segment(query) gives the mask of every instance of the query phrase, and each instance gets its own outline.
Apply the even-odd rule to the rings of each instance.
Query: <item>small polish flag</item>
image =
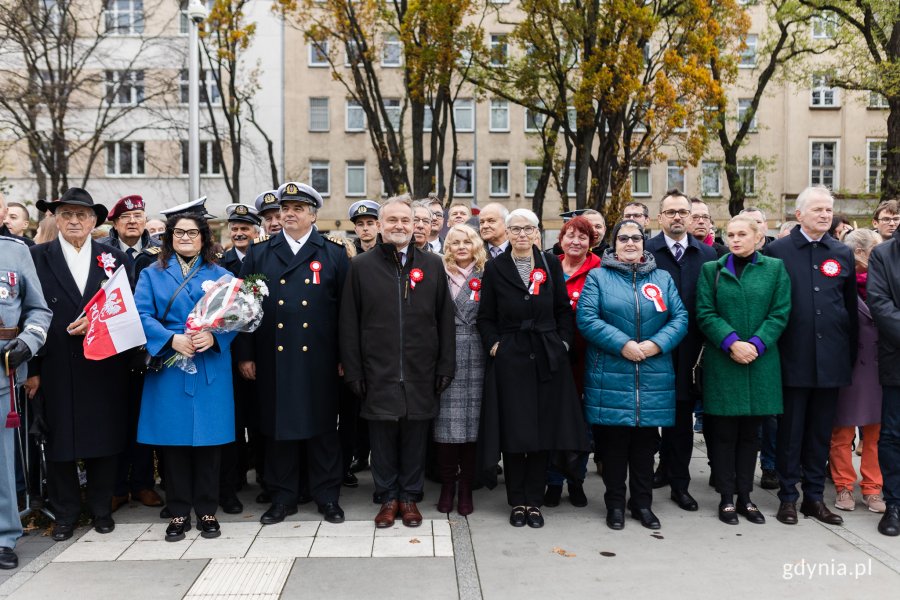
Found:
[[[89,326],[83,343],[85,358],[92,360],[102,360],[146,343],[145,336],[124,265],[120,265],[107,282],[87,304],[85,311],[89,321]]]

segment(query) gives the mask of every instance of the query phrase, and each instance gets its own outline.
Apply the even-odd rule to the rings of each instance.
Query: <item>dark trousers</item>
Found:
[[[397,421],[369,421],[368,425],[371,448],[371,468],[377,497],[383,502],[396,499],[402,502],[418,502],[423,498],[424,474],[426,459],[426,450],[430,428],[430,421],[401,419]]]
[[[599,444],[603,466],[602,476],[606,489],[604,498],[607,509],[626,508],[626,478],[630,489],[630,506],[637,508],[650,508],[652,501],[652,487],[654,455],[659,445],[660,437],[657,427],[600,426],[599,438],[594,441]]]
[[[757,455],[760,445],[760,426],[764,417],[756,416],[719,416],[706,413],[704,417],[704,432],[707,438],[707,445],[717,491],[721,494],[748,494],[752,491]]]
[[[778,424],[778,417],[773,415],[763,417],[761,428],[761,443],[759,460],[761,469],[768,470],[775,470],[776,466],[776,443]]]
[[[338,428],[342,457],[342,473],[346,474],[355,455],[359,428],[365,429],[364,424],[360,423],[359,413],[360,409],[360,401],[345,385],[341,385],[339,397],[339,421]]]
[[[153,456],[153,447],[137,443],[137,431],[144,377],[134,372],[129,374],[128,393],[128,429],[126,450],[118,456],[114,495],[119,496],[124,496],[144,490],[151,490],[155,487]]]
[[[247,441],[245,433],[245,411],[247,406],[252,400],[252,395],[255,391],[255,386],[253,382],[243,379],[236,368],[233,371],[233,382],[235,409],[235,442],[222,446],[221,457],[219,496],[222,499],[233,497],[243,486],[246,481],[246,473],[248,469],[248,454]]]
[[[219,478],[222,446],[162,446],[162,453],[165,457],[166,483],[166,504],[174,517],[188,517],[192,508],[198,518],[204,515],[215,515],[218,505]]]
[[[47,461],[47,473],[49,500],[56,514],[56,522],[65,525],[76,525],[81,509],[80,485],[75,461]],[[111,513],[111,501],[115,483],[117,456],[112,456],[84,459],[85,469],[87,477],[87,505],[93,517],[108,517]]]
[[[802,481],[804,500],[819,501],[823,499],[826,471],[838,394],[838,388],[805,388],[783,387],[784,413],[779,417],[776,450],[776,468],[780,482],[779,499],[783,502],[795,502],[800,498],[795,486]]]
[[[508,503],[511,506],[529,506],[538,507],[542,506],[547,469],[549,461],[549,452],[545,451],[540,452],[518,453],[503,453],[503,464]]]
[[[343,474],[341,468],[341,452],[338,434],[336,430],[305,440],[276,440],[267,438],[266,459],[266,483],[273,502],[290,506],[295,506],[301,493],[301,483],[305,470],[308,474],[309,492],[319,506],[338,501]],[[303,461],[302,447],[305,447],[306,460]]]
[[[693,408],[695,403],[694,399],[676,401],[675,421],[673,426],[663,428],[660,446],[660,467],[667,476],[672,490],[687,491],[690,481],[690,464],[693,447]]]
[[[470,490],[474,483],[476,463],[476,443],[444,443],[434,442],[437,464],[438,476],[442,484],[453,484],[458,480],[461,485],[469,486]]]
[[[882,472],[883,482],[883,495],[887,506],[900,506],[900,386],[883,386],[881,431],[878,443],[879,463]]]

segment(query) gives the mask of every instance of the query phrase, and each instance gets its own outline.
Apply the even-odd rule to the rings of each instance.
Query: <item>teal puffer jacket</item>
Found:
[[[670,275],[657,267],[652,254],[644,251],[644,262],[636,264],[622,263],[615,258],[612,249],[607,249],[599,269],[591,270],[581,294],[576,315],[578,328],[588,343],[586,362],[584,403],[586,419],[593,424],[613,426],[649,427],[670,426],[674,424],[676,393],[671,353],[687,333],[688,315]],[[662,352],[641,362],[632,362],[622,356],[621,349],[629,340],[654,342]],[[650,298],[661,296],[661,305]]]

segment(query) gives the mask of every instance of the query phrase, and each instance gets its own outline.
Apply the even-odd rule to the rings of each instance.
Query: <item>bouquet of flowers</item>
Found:
[[[185,334],[207,331],[213,333],[242,332],[253,332],[258,328],[263,318],[262,299],[269,294],[263,275],[254,275],[241,279],[226,275],[215,281],[204,282],[202,286],[205,294],[190,312],[185,325]],[[167,367],[175,366],[190,374],[194,374],[198,371],[191,357],[176,353],[165,362]]]

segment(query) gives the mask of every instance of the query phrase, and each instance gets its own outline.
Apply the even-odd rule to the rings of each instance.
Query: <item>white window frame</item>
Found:
[[[454,122],[457,133],[466,133],[475,131],[475,103],[473,98],[458,98],[453,102]],[[460,114],[468,111],[470,115],[471,127],[460,127]]]
[[[746,112],[750,110],[750,106],[752,103],[752,98],[739,98],[737,111],[738,128],[741,125],[744,119]],[[758,131],[758,110],[754,115],[750,123],[748,131],[754,133]],[[740,104],[746,100],[747,106],[743,106]]]
[[[354,52],[350,49],[355,48],[358,57],[360,52],[359,45],[357,41],[353,39],[345,41],[345,57],[344,66],[347,67],[355,66],[351,62],[351,53]],[[357,61],[357,66],[359,63]]]
[[[534,119],[529,118],[532,112],[528,107],[525,107],[524,114],[524,131],[527,133],[536,133],[541,131],[546,121],[546,114],[539,112],[534,112]],[[532,121],[537,127],[529,127]]]
[[[814,16],[811,21],[811,34],[812,38],[817,40],[832,39],[836,36],[839,25],[839,21],[835,18],[833,14],[829,13],[821,13]]]
[[[188,16],[188,10],[189,0],[180,0],[179,5],[179,35],[185,36],[189,35],[191,22]]]
[[[222,157],[219,155],[219,161],[215,160],[217,158],[214,141],[202,140],[199,143],[199,158],[200,176],[204,177],[221,175],[221,163]],[[180,144],[181,150],[181,175],[185,177],[189,176],[188,167],[188,140],[182,140]]]
[[[367,186],[367,177],[365,161],[347,161],[345,167],[345,195],[348,197],[362,197],[366,196]],[[351,171],[359,171],[360,169],[362,173],[362,191],[351,191],[350,179]]]
[[[739,177],[744,190],[744,195],[748,197],[753,197],[757,196],[757,165],[751,162],[747,162],[745,163],[739,163],[737,167]],[[748,192],[747,179],[747,173],[751,173],[752,177],[750,180],[750,189]]]
[[[667,160],[666,167],[666,189],[678,188],[682,193],[686,193],[686,179],[685,166],[682,161],[674,160]],[[680,177],[681,185],[673,185],[671,178],[671,174],[673,170],[680,170]]]
[[[885,138],[870,138],[866,140],[866,189],[868,193],[873,194],[880,193],[886,167],[886,157],[887,151]],[[872,165],[872,146],[878,144],[882,149],[878,152],[881,165]],[[873,168],[875,176],[875,186],[872,183]]]
[[[427,133],[431,133],[433,130],[433,110],[430,104],[424,104],[423,125],[423,132]]]
[[[650,197],[652,194],[652,183],[651,170],[649,166],[643,165],[641,166],[636,166],[631,169],[630,176],[631,196],[634,198]],[[638,171],[646,173],[647,191],[645,192],[638,191],[636,184]]]
[[[329,67],[330,63],[327,57],[328,57],[330,49],[330,44],[328,40],[324,40],[320,42],[310,42],[308,45],[308,67],[321,68]],[[326,57],[321,60],[316,60],[318,56]]]
[[[577,187],[577,182],[575,179],[575,169],[576,165],[574,162],[570,162],[568,170],[568,175],[567,179],[565,183],[566,187],[566,195],[570,197],[575,196]]]
[[[107,154],[106,167],[106,177],[144,177],[146,174],[146,155],[143,141],[118,141],[116,142],[106,142],[106,150]],[[131,155],[132,172],[125,173],[120,172],[121,162],[121,155],[126,146]],[[111,149],[114,151],[113,162],[115,166],[114,170],[110,172],[110,157],[109,153]]]
[[[330,161],[326,160],[310,160],[309,165],[309,185],[313,187],[321,196],[326,197],[331,196],[331,181],[330,177],[331,173],[330,165]],[[327,189],[321,190],[322,186],[316,186],[314,182],[314,171],[320,171],[325,170],[326,184]]]
[[[815,144],[823,144],[834,143],[834,160],[831,190],[838,189],[840,184],[840,140],[835,138],[814,138],[809,140],[808,155],[808,173],[809,185],[826,185],[820,182],[813,183],[813,169],[823,169],[826,167],[814,167],[813,162],[813,148]]]
[[[327,97],[309,97],[309,117],[308,130],[311,132],[326,132],[330,131],[330,99]],[[314,101],[319,101],[324,101],[324,107],[319,102],[319,106],[315,107],[315,109],[320,111],[324,108],[324,127],[317,126],[314,122]]]
[[[700,178],[701,197],[722,197],[722,162],[718,161],[701,161]],[[715,189],[707,188],[707,175],[715,175]]]
[[[461,197],[470,197],[474,196],[476,185],[476,180],[475,163],[471,160],[462,160],[457,162],[454,169],[452,185],[454,186],[454,196]],[[457,175],[460,171],[464,171],[468,170],[470,174],[470,181],[471,191],[466,192],[457,190]]]
[[[490,197],[510,197],[510,188],[509,161],[492,161],[490,165]],[[495,188],[495,173],[501,173],[501,172],[505,173],[505,190]]]
[[[888,99],[882,94],[874,91],[870,91],[869,95],[869,99],[867,107],[871,109],[889,109]]]
[[[399,132],[402,127],[402,101],[398,98],[383,98],[384,108],[385,113],[388,115],[391,127],[395,132]]]
[[[500,98],[494,98],[490,100],[489,125],[489,132],[509,132],[510,117],[509,102],[508,100]],[[505,127],[495,127],[494,120],[494,114],[504,113]]]
[[[367,126],[366,115],[360,103],[351,98],[347,98],[345,104],[345,132],[362,132],[366,130]],[[362,116],[362,127],[351,127],[351,120],[350,118],[351,110],[356,111],[357,109]]]
[[[112,106],[136,106],[142,103],[145,98],[144,70],[105,70],[105,80],[106,102]],[[119,102],[120,94],[126,89],[126,85],[128,90],[129,100],[126,102]],[[131,81],[125,82],[126,78]]]
[[[205,69],[201,71],[203,78],[200,82],[199,92],[201,105],[208,97],[214,106],[219,102],[221,97],[219,88],[215,79],[213,72],[209,69]],[[179,104],[187,106],[189,103],[188,95],[189,79],[188,69],[181,69],[179,72]]]
[[[508,34],[504,33],[495,33],[490,35],[490,66],[495,67],[504,67],[508,64],[509,56]]]
[[[145,26],[144,0],[125,0],[129,2],[129,7],[123,10],[119,9],[117,0],[105,0],[103,12],[104,14],[104,25],[106,33],[112,36],[133,36],[143,34]],[[127,31],[119,31],[124,28],[119,25],[119,17],[128,15]]]
[[[395,33],[388,33],[384,35],[382,46],[381,59],[381,67],[393,68],[400,67],[403,65],[403,43]],[[388,62],[388,48],[392,48],[396,50],[396,62]]]
[[[840,92],[839,88],[830,85],[830,79],[828,74],[824,73],[818,73],[812,75],[810,95],[810,108],[823,108],[827,109],[834,108],[840,108],[841,104]],[[831,93],[831,103],[825,103],[827,94]]]
[[[524,195],[527,197],[533,197],[537,189],[529,191],[529,173],[536,173],[535,186],[539,181],[543,169],[541,164],[532,164],[526,163],[524,173]]]
[[[744,41],[746,48],[739,54],[739,68],[746,69],[751,69],[756,68],[758,56],[758,46],[759,38],[757,34],[748,34]]]

